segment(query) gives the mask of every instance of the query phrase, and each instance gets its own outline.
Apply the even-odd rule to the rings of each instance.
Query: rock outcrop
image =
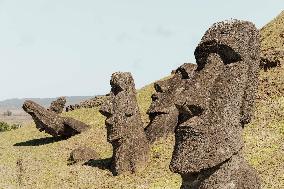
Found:
[[[104,102],[107,97],[107,95],[102,95],[104,96],[97,96],[93,98],[89,99],[79,103],[79,104],[70,105],[66,107],[66,112],[71,111],[78,109],[85,108],[89,108],[100,107]]]
[[[150,121],[149,125],[145,128],[145,132],[150,143],[152,143],[158,139],[168,135],[169,134],[173,134],[178,121],[178,111],[174,103],[175,97],[182,93],[184,89],[184,86],[190,79],[194,70],[196,69],[196,65],[189,63],[185,63],[177,69],[178,70],[173,71],[173,75],[168,79],[163,81],[159,81],[154,84],[154,86],[156,93],[152,95],[152,102],[149,109],[148,108],[147,114],[149,115]]]
[[[53,101],[48,109],[48,110],[58,114],[62,113],[64,109],[66,102],[66,98],[64,97],[60,97],[58,98],[54,101]]]
[[[260,58],[260,54],[259,35],[258,31],[252,23],[243,21],[234,20],[232,21],[216,23],[206,32],[195,51],[195,55],[197,63],[197,68],[192,75],[190,81],[186,83],[184,91],[176,97],[175,104],[179,111],[178,125],[175,131],[175,145],[170,167],[172,171],[181,175],[183,180],[183,188],[215,189],[220,188],[260,188],[259,180],[255,172],[245,161],[241,155],[241,151],[243,147],[242,132],[244,126],[251,121],[253,104],[257,89]]]
[[[112,75],[110,83],[111,85],[111,92],[108,98],[102,106],[100,111],[106,118],[105,122],[107,130],[107,140],[112,144],[113,148],[113,153],[111,167],[112,171],[114,175],[118,175],[124,173],[133,173],[138,171],[143,170],[147,163],[149,158],[149,145],[146,136],[144,132],[143,124],[137,102],[134,81],[130,73],[117,72]]]
[[[78,134],[87,130],[91,127],[80,121],[67,117],[62,117],[55,113],[51,111],[47,110],[43,107],[32,101],[28,100],[24,102],[23,107],[24,111],[31,115],[39,131],[44,131],[49,134],[53,136],[57,136],[70,137],[74,135]]]
[[[69,160],[72,164],[77,163],[84,163],[90,160],[94,160],[99,158],[99,156],[97,152],[91,148],[87,147],[81,147],[74,149],[71,153],[69,159]]]
[[[279,67],[284,64],[284,50],[277,49],[271,48],[270,49],[262,50],[261,53],[261,61],[260,65],[262,69],[266,70],[275,67]]]

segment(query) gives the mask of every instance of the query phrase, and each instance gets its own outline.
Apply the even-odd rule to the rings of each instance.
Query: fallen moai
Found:
[[[66,98],[64,97],[60,97],[58,98],[54,101],[53,101],[48,109],[49,111],[53,111],[55,113],[59,114],[63,112],[66,102]]]
[[[158,139],[165,136],[169,134],[173,134],[178,121],[178,111],[174,103],[175,96],[177,96],[183,92],[185,83],[190,80],[193,72],[196,68],[196,64],[186,63],[173,72],[172,77],[168,79],[163,81],[159,81],[154,84],[154,86],[156,93],[152,95],[152,102],[147,112],[149,116],[150,122],[146,128],[145,127],[145,132],[148,140],[152,143]]]
[[[114,175],[118,175],[124,173],[133,173],[144,169],[148,161],[149,157],[149,145],[146,136],[144,132],[143,123],[140,114],[139,108],[137,103],[135,86],[134,81],[130,73],[117,72],[112,75],[110,83],[111,85],[111,92],[104,104],[101,107],[100,111],[106,118],[105,122],[107,130],[107,140],[112,144],[113,148],[113,153],[111,167],[112,171]]]
[[[185,90],[175,98],[175,104],[179,111],[179,116],[178,125],[175,131],[175,145],[170,166],[171,171],[181,174],[183,181],[182,188],[194,189],[245,188],[250,189],[260,188],[259,180],[254,170],[245,161],[241,155],[241,151],[243,147],[242,132],[244,125],[250,122],[252,115],[252,110],[258,83],[258,79],[260,56],[260,52],[259,35],[258,31],[252,23],[243,21],[234,20],[232,21],[216,23],[206,32],[195,51],[195,55],[197,63],[197,68],[194,72],[189,82],[186,83]]]
[[[44,131],[49,134],[53,136],[59,136],[70,137],[74,135],[78,134],[87,130],[91,127],[80,121],[67,117],[62,117],[55,113],[51,111],[47,110],[43,107],[32,101],[28,100],[24,102],[23,107],[24,111],[31,115],[39,131]]]

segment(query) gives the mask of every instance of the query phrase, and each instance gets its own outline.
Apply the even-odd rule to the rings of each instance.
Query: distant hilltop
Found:
[[[0,101],[0,109],[20,109],[23,104],[25,100],[31,100],[45,107],[47,107],[51,105],[49,104],[57,98],[24,98],[20,99],[16,98],[12,98],[14,99],[9,99],[2,101]],[[82,101],[84,101],[93,97],[95,96],[68,96],[70,97],[66,97],[67,102],[66,105],[78,104]]]

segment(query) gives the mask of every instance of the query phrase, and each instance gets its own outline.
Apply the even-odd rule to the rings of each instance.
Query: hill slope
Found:
[[[277,49],[284,49],[284,11],[282,11],[278,16],[266,25],[261,29],[261,41],[262,49],[276,48]]]

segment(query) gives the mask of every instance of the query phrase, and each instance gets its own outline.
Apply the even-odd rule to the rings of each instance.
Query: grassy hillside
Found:
[[[104,118],[95,107],[94,109],[82,109],[73,111],[65,114],[67,116],[73,117],[91,125],[92,129],[88,132],[78,135],[67,140],[61,140],[58,138],[53,138],[46,134],[38,132],[33,123],[16,130],[0,133],[0,189],[15,188],[132,188],[163,188],[174,189],[180,187],[181,179],[178,174],[173,174],[168,168],[173,148],[174,140],[173,136],[158,141],[151,147],[151,161],[143,172],[132,175],[124,175],[113,177],[111,173],[105,165],[108,162],[112,152],[112,147],[106,140],[106,131],[104,127]],[[282,67],[273,68],[265,72],[261,70],[258,98],[255,107],[255,119],[245,128],[244,135],[245,144],[244,153],[245,157],[253,167],[255,167],[261,177],[263,188],[284,188],[284,77],[284,68],[282,64]],[[100,155],[102,159],[89,162],[85,165],[68,165],[68,158],[71,151],[75,148],[83,145],[94,148]],[[274,39],[283,28],[283,24],[276,19],[261,30],[262,40],[263,47],[267,48],[269,45],[277,48],[282,47],[278,40]],[[146,111],[151,102],[150,97],[154,90],[153,85],[149,85],[140,90],[138,94],[138,100],[143,116],[145,124],[148,122]],[[283,13],[279,16],[282,20]]]
[[[262,49],[274,48],[279,49],[277,48],[284,49],[284,11],[282,11],[278,16],[269,23],[262,28],[261,31],[261,39]]]
[[[91,131],[74,137],[67,140],[53,139],[48,135],[40,132],[31,124],[17,130],[6,132],[0,134],[0,188],[59,188],[101,188],[179,188],[181,180],[179,175],[171,173],[168,168],[174,143],[173,136],[155,143],[151,150],[151,161],[145,171],[133,175],[113,177],[110,171],[104,167],[105,162],[109,161],[112,151],[111,145],[106,140],[106,132],[104,128],[104,118],[98,111],[98,109],[82,109],[65,114],[92,125]],[[257,106],[255,120],[246,128],[244,133],[245,145],[244,153],[246,158],[257,170],[263,181],[263,188],[284,188],[284,158],[283,154],[284,126],[284,96],[277,95],[272,98],[268,97],[258,101]],[[88,165],[68,165],[68,158],[71,151],[75,148],[84,145],[94,148],[101,156],[101,160],[89,162]],[[139,91],[138,96],[139,105],[143,113],[144,122],[148,121],[145,113],[151,101],[150,97],[154,90],[152,84]],[[272,69],[268,72],[263,72],[261,78],[266,77],[266,75],[275,75]],[[260,95],[263,89],[260,86]],[[284,74],[282,67],[282,74]]]

